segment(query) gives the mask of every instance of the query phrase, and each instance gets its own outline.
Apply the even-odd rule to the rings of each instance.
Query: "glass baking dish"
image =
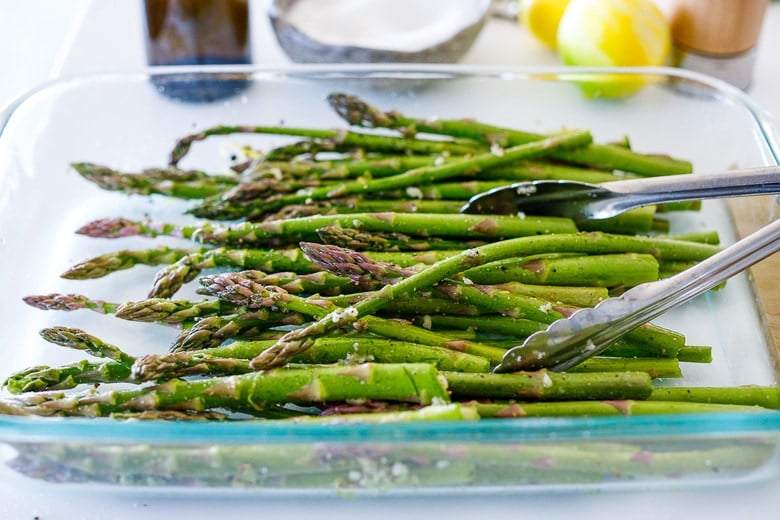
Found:
[[[620,141],[626,135],[637,151],[666,153],[691,160],[697,172],[778,164],[780,155],[771,121],[742,92],[704,76],[674,69],[517,69],[438,66],[307,66],[284,69],[228,68],[160,69],[154,73],[110,74],[68,78],[41,87],[10,107],[0,127],[0,274],[3,290],[0,329],[4,331],[1,377],[31,365],[69,363],[84,356],[48,345],[35,332],[52,324],[80,327],[134,354],[161,351],[176,332],[84,312],[61,313],[32,310],[21,301],[24,295],[75,292],[119,302],[144,297],[153,268],[137,267],[104,280],[74,282],[58,278],[63,269],[87,257],[119,248],[149,248],[149,239],[131,237],[120,243],[77,236],[72,231],[87,221],[111,215],[178,220],[185,205],[166,200],[109,194],[79,178],[67,166],[73,161],[91,161],[130,171],[163,164],[176,138],[216,124],[280,124],[325,128],[345,126],[324,101],[328,92],[343,91],[361,95],[381,107],[423,117],[473,117],[495,124],[543,133],[567,127],[590,129],[598,142]],[[205,488],[218,492],[236,488],[275,493],[445,493],[668,487],[745,483],[777,476],[780,412],[496,420],[383,424],[316,424],[277,422],[190,422],[0,416],[0,440],[5,467],[28,478],[60,483],[169,489]],[[776,385],[777,359],[771,329],[780,317],[768,313],[756,287],[771,287],[771,268],[761,274],[736,276],[724,289],[704,296],[656,321],[685,334],[689,343],[713,346],[713,362],[705,366],[685,365],[683,382],[662,381],[660,385]],[[700,212],[673,217],[674,232],[717,229],[725,245],[771,218],[773,200],[761,198],[744,199],[734,217],[723,202],[706,202]],[[185,103],[162,96],[156,87],[176,73],[177,86],[238,80],[243,90],[235,96],[208,103]],[[237,143],[280,144],[281,138],[233,136],[196,145],[181,166],[223,170]],[[648,82],[634,97],[618,100],[585,99],[577,81],[623,81],[628,79]]]

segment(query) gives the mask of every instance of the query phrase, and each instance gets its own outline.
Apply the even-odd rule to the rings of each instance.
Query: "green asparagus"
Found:
[[[182,137],[171,152],[170,166],[127,173],[92,163],[73,163],[75,172],[104,189],[132,195],[193,199],[187,216],[241,222],[188,224],[119,218],[99,219],[80,228],[77,233],[97,238],[158,237],[167,243],[147,249],[109,252],[80,262],[61,275],[70,280],[97,278],[138,265],[160,266],[147,298],[112,303],[70,292],[25,296],[24,302],[39,309],[69,311],[85,309],[127,320],[173,324],[182,330],[167,353],[152,345],[136,357],[79,329],[55,325],[40,331],[45,340],[100,358],[55,366],[33,366],[10,375],[3,385],[14,397],[0,401],[0,414],[53,415],[155,420],[286,420],[301,422],[376,422],[523,417],[719,412],[741,412],[780,407],[780,390],[773,387],[720,388],[660,387],[652,379],[681,377],[680,362],[710,362],[712,348],[686,345],[683,335],[649,324],[633,330],[603,354],[562,373],[547,371],[491,374],[508,347],[578,308],[593,306],[611,294],[679,271],[719,251],[717,234],[669,235],[669,223],[660,212],[698,210],[699,202],[637,209],[605,222],[575,223],[564,218],[459,214],[463,202],[477,193],[523,179],[570,179],[596,183],[647,175],[689,173],[691,163],[671,157],[633,152],[628,142],[596,145],[586,130],[545,135],[494,126],[471,119],[418,119],[393,111],[383,112],[354,97],[336,93],[327,100],[348,123],[378,132],[275,126],[220,126]],[[232,172],[222,175],[177,166],[195,142],[239,132],[299,138],[264,151],[244,147],[245,157],[233,158]],[[196,280],[203,299],[172,299],[182,285]],[[568,464],[584,454],[564,448],[550,459],[578,475]],[[463,465],[456,479],[466,482],[484,463]],[[286,477],[308,481],[315,476],[285,472]],[[189,248],[166,244],[191,241]],[[620,455],[636,456],[635,446]],[[528,453],[529,466],[538,460]]]

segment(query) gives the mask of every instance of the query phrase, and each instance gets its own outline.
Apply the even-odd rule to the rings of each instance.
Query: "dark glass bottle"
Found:
[[[238,64],[251,64],[250,22],[248,0],[144,0],[147,57],[149,65],[160,66]],[[186,101],[199,102],[218,100],[235,94],[247,87],[249,81],[245,75],[228,74],[213,76],[169,73],[153,75],[152,80],[165,95]]]

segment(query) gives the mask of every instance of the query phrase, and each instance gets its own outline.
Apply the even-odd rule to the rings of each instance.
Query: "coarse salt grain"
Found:
[[[407,476],[409,472],[409,468],[404,464],[400,462],[395,462],[391,467],[390,471],[391,475],[395,478],[402,478]]]
[[[497,144],[498,143],[493,143],[490,148],[490,152],[494,155],[500,157],[504,155],[504,148]]]
[[[422,199],[424,194],[423,194],[422,190],[418,187],[409,187],[405,189],[407,194],[410,198],[418,199]]]
[[[422,327],[429,330],[432,328],[432,319],[430,315],[424,315],[422,323]]]

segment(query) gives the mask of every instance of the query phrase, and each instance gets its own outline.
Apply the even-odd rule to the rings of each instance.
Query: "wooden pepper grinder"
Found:
[[[746,89],[751,85],[756,54],[756,49],[764,16],[769,0],[673,0],[669,13],[672,34],[675,45],[675,65],[684,68],[704,73],[726,81],[742,89]]]

